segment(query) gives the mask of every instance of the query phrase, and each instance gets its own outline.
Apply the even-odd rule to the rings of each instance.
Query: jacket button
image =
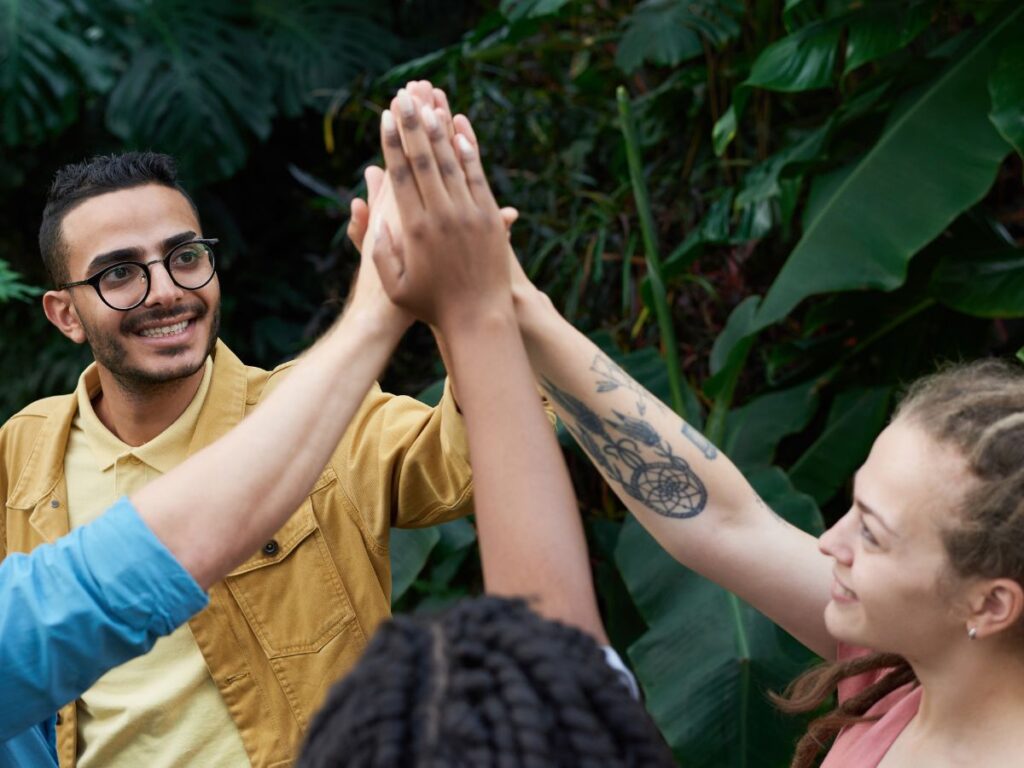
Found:
[[[55,500],[51,500],[50,504],[51,508],[57,509],[60,505],[60,503],[58,500],[54,499]]]
[[[277,554],[279,550],[279,546],[276,540],[272,539],[265,544],[262,549],[263,553],[268,556],[273,556]]]

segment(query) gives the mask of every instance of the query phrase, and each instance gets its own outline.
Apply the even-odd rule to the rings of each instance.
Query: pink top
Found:
[[[842,730],[820,768],[876,768],[896,739],[917,713],[921,697],[921,687],[915,683],[908,683],[885,696],[868,710],[867,716],[881,716],[878,721],[856,724]],[[881,669],[843,680],[839,684],[839,702],[847,700],[886,675],[889,670]],[[848,646],[840,643],[837,654],[838,660],[843,661],[870,653],[867,649]]]

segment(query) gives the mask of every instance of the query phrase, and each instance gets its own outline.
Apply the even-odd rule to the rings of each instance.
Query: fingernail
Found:
[[[471,144],[464,135],[458,134],[456,137],[456,141],[459,149],[463,156],[469,158],[473,156],[474,152]]]
[[[399,90],[397,97],[400,109],[403,115],[403,116],[410,117],[415,113],[415,106],[412,98],[404,88]]]
[[[396,124],[393,115],[390,110],[385,109],[382,114],[381,119],[383,129],[385,132],[390,134],[396,132]]]
[[[421,117],[428,130],[433,131],[437,129],[438,125],[438,121],[435,113],[432,107],[431,107],[425,105],[421,107]]]

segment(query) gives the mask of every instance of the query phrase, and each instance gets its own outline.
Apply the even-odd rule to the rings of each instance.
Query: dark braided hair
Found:
[[[491,597],[463,601],[436,618],[399,616],[381,626],[357,667],[333,688],[320,712],[314,717],[299,764],[300,768],[359,767],[448,768],[491,766],[498,768],[655,768],[675,765],[656,728],[593,639],[579,630],[538,617],[522,601]]]
[[[950,366],[911,385],[892,418],[915,424],[938,442],[955,447],[964,458],[972,480],[962,498],[949,500],[950,518],[944,526],[942,534],[952,577],[1011,578],[1024,585],[1024,371],[1018,363],[991,359]],[[783,711],[794,713],[814,711],[834,693],[840,680],[870,672],[882,673],[874,683],[833,710],[813,721],[797,746],[791,768],[809,768],[817,763],[819,753],[848,725],[878,719],[865,717],[873,705],[898,687],[919,682],[907,659],[891,653],[873,653],[860,657],[818,666],[797,679],[782,697],[773,697]],[[1024,648],[1024,628],[1015,629]]]

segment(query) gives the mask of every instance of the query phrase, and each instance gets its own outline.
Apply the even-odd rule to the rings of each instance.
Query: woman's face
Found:
[[[971,481],[964,459],[955,449],[937,442],[913,422],[901,417],[888,426],[876,440],[868,458],[855,477],[852,509],[820,538],[819,549],[835,560],[831,600],[825,611],[826,626],[835,638],[846,643],[899,654],[913,660],[935,656],[966,635],[966,620],[941,536],[942,529],[955,525],[955,508]]]

